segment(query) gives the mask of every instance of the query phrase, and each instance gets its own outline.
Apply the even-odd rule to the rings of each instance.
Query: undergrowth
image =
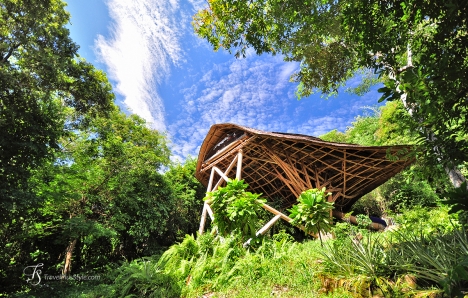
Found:
[[[347,236],[343,234],[343,225],[337,225],[340,237],[325,242],[323,247],[316,241],[295,242],[291,236],[283,231],[273,236],[259,239],[247,248],[243,248],[243,239],[239,234],[222,237],[208,233],[195,237],[187,235],[181,243],[172,246],[160,257],[146,258],[123,264],[118,270],[113,270],[114,279],[108,285],[102,284],[92,288],[75,288],[65,296],[76,297],[279,297],[465,297],[468,286],[468,240],[466,234],[452,217],[449,221],[443,216],[427,220],[426,216],[411,213],[406,217],[402,215],[395,218],[402,223],[399,230],[376,233],[355,230]],[[356,231],[362,234],[362,238],[355,238]],[[434,214],[443,211],[425,211]]]

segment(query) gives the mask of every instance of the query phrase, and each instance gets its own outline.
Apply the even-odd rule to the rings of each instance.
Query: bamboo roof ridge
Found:
[[[401,145],[397,146],[362,146],[351,144],[327,142],[315,137],[297,134],[274,132],[267,132],[234,124],[227,123],[212,125],[200,149],[196,172],[196,177],[204,186],[208,186],[210,179],[210,172],[215,167],[219,169],[227,169],[225,173],[226,177],[234,170],[232,162],[238,152],[242,152],[242,161],[241,176],[249,185],[249,191],[256,193],[261,193],[271,201],[275,202],[282,209],[289,208],[296,203],[297,198],[301,192],[308,189],[325,187],[332,195],[336,210],[347,211],[361,197],[385,182],[413,162],[411,158],[400,158],[410,151],[410,146]],[[224,181],[217,184],[223,185]]]

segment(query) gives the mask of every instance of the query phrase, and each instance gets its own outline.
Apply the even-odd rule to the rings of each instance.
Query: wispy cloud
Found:
[[[291,121],[287,111],[291,102],[298,102],[294,97],[294,84],[290,84],[287,79],[292,72],[297,69],[298,65],[293,63],[285,64],[280,58],[267,56],[259,57],[253,56],[245,59],[235,60],[216,65],[208,71],[193,85],[183,90],[184,96],[184,110],[179,119],[169,127],[169,132],[175,145],[172,152],[179,158],[183,158],[189,154],[194,155],[198,153],[198,148],[201,144],[210,126],[214,124],[228,122],[266,130],[280,131],[286,129]]]
[[[116,92],[120,94],[129,110],[143,117],[157,130],[167,131],[172,143],[174,159],[184,160],[188,155],[196,155],[211,125],[218,123],[231,122],[268,131],[280,131],[313,135],[318,136],[333,129],[345,130],[354,117],[362,111],[361,107],[376,101],[370,97],[354,98],[348,101],[341,99],[322,100],[319,95],[298,101],[294,94],[296,85],[289,82],[289,76],[299,68],[298,63],[284,62],[281,56],[256,56],[254,51],[248,51],[246,59],[236,60],[222,53],[217,53],[215,57],[206,41],[194,37],[190,22],[193,13],[207,4],[201,0],[106,0],[112,21],[110,37],[98,36],[95,44],[98,55],[107,68],[109,74],[114,83]],[[170,72],[177,73],[172,66],[180,66],[177,87],[177,92],[172,93],[170,98],[162,98],[160,90],[176,81]],[[171,119],[165,119],[165,115],[170,115]]]
[[[280,56],[273,57],[265,55],[260,57],[248,55],[246,59],[234,60],[215,65],[203,74],[198,81],[184,89],[183,111],[179,118],[169,126],[169,134],[173,141],[173,149],[174,159],[182,160],[188,155],[196,155],[211,125],[219,123],[234,123],[268,131],[278,131],[318,136],[335,129],[343,131],[349,126],[356,116],[363,113],[363,106],[371,105],[376,102],[375,91],[363,97],[352,96],[342,91],[338,97],[326,100],[321,98],[320,94],[298,101],[295,96],[296,84],[291,84],[288,79],[300,66],[296,63],[285,63]]]
[[[100,36],[96,39],[95,44],[98,56],[106,64],[110,77],[115,83],[115,90],[124,98],[124,102],[130,111],[139,115],[149,122],[153,128],[163,131],[167,130],[164,114],[164,105],[157,88],[170,73],[171,65],[176,65],[182,61],[183,55],[179,41],[185,29],[184,22],[180,22],[181,15],[178,0],[161,1],[157,0],[108,0],[107,4],[112,21],[111,36],[107,38]]]

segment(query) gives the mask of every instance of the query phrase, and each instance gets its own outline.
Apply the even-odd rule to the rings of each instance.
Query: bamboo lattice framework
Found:
[[[350,144],[327,142],[315,137],[296,134],[263,131],[234,124],[218,124],[211,127],[200,149],[195,177],[211,191],[225,184],[234,173],[237,179],[242,179],[249,184],[249,192],[260,193],[281,210],[291,207],[296,201],[301,192],[308,189],[325,187],[332,195],[329,200],[335,202],[335,211],[346,212],[361,197],[385,182],[413,162],[412,158],[404,158],[410,150],[410,146],[362,146]],[[276,215],[272,224],[281,217],[289,223],[291,219],[277,210],[265,204],[264,208]],[[207,213],[213,218],[212,210],[205,203],[199,232],[202,232]]]

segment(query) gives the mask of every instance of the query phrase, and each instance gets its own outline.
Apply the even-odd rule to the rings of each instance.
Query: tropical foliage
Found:
[[[240,233],[245,237],[254,237],[259,224],[260,215],[263,210],[261,206],[266,200],[260,198],[261,194],[255,194],[246,191],[248,185],[242,180],[235,179],[228,182],[226,187],[221,187],[214,191],[208,194],[205,200],[210,202],[211,208],[216,215],[214,218],[213,223],[218,232],[224,235],[234,232]]]
[[[54,151],[59,149],[60,138],[79,125],[84,125],[90,117],[106,114],[115,99],[110,86],[104,73],[82,59],[78,59],[78,47],[71,39],[66,26],[70,19],[69,15],[64,9],[65,4],[59,0],[18,1],[6,0],[0,3],[0,128],[2,132],[0,139],[0,219],[3,223],[9,217],[5,215],[14,213],[19,217],[23,209],[35,204],[39,199],[30,192],[29,179],[37,167],[47,160],[54,160]]]
[[[468,259],[466,183],[460,189],[451,186],[444,172],[467,174],[466,76],[467,8],[464,1],[393,0],[389,1],[251,1],[209,0],[210,7],[198,13],[194,20],[196,31],[216,48],[224,47],[242,56],[248,47],[254,47],[258,53],[281,53],[286,60],[301,62],[301,69],[292,78],[300,82],[298,92],[305,97],[317,88],[330,94],[358,70],[364,82],[354,92],[363,94],[377,79],[368,69],[375,70],[384,86],[381,90],[389,103],[357,118],[345,132],[333,131],[322,136],[323,140],[370,145],[413,144],[418,154],[415,164],[358,201],[347,215],[356,214],[358,225],[353,226],[347,221],[331,223],[329,216],[332,207],[325,189],[304,191],[291,211],[293,224],[304,227],[307,232],[331,231],[336,237],[324,243],[308,239],[298,242],[292,237],[299,230],[279,224],[263,237],[256,238],[256,245],[242,246],[246,239],[252,237],[267,218],[261,206],[266,200],[247,191],[248,185],[243,181],[234,180],[205,196],[215,215],[213,225],[219,233],[196,235],[205,189],[194,177],[197,160],[188,158],[184,164],[172,163],[165,135],[152,129],[138,116],[125,114],[113,104],[114,97],[105,74],[77,56],[77,46],[70,38],[66,25],[70,20],[63,1],[56,0],[3,0],[0,6],[0,200],[0,296],[37,297],[123,297],[134,296],[165,297],[269,297],[276,295],[295,297],[429,297],[462,297],[468,293]],[[27,282],[25,267],[39,264],[44,275],[59,276],[60,283],[45,279],[39,287]],[[381,234],[368,231],[369,215],[385,216],[397,224]],[[72,279],[75,275],[101,277],[95,281]],[[280,205],[276,197],[270,205]]]
[[[320,233],[325,232],[329,232],[331,227],[331,211],[334,207],[332,202],[328,202],[327,199],[332,193],[327,193],[325,187],[322,190],[314,189],[307,190],[301,193],[297,200],[299,203],[293,206],[290,210],[290,216],[292,219],[291,224],[296,225],[303,225],[307,233],[319,234],[320,240],[322,241]]]

